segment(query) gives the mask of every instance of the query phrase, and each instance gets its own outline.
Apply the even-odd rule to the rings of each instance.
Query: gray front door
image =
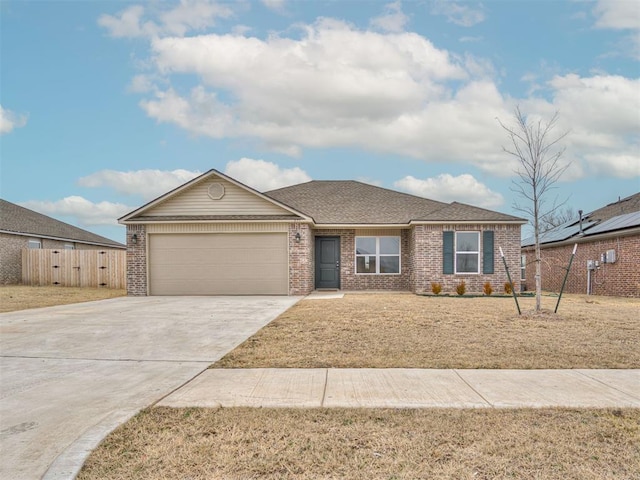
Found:
[[[315,244],[315,273],[315,288],[331,288],[340,289],[340,237],[316,237]]]

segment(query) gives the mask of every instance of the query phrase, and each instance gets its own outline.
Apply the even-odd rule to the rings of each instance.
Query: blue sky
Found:
[[[0,99],[0,197],[119,241],[124,241],[124,228],[115,219],[197,175],[214,167],[261,191],[315,179],[356,179],[438,200],[459,201],[521,216],[513,207],[518,198],[512,190],[516,163],[501,150],[510,142],[496,119],[511,125],[515,105],[533,119],[549,119],[557,110],[561,118],[555,132],[571,131],[562,143],[568,168],[549,200],[568,198],[567,206],[587,212],[640,190],[640,2],[623,0],[575,1],[308,1],[276,0],[225,2],[194,0],[177,2],[55,1],[0,1],[1,56]]]

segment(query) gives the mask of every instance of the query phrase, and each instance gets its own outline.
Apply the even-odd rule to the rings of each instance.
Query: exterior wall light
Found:
[[[296,243],[300,243],[301,239],[301,235],[298,231],[295,236],[295,239]]]
[[[138,240],[138,238],[137,234],[134,233],[131,238],[132,244],[137,244]]]

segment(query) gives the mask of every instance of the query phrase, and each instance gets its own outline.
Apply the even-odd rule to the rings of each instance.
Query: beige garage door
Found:
[[[150,234],[149,239],[149,278],[151,295],[257,295],[288,294],[288,259],[287,235],[283,233],[262,233],[258,234]]]

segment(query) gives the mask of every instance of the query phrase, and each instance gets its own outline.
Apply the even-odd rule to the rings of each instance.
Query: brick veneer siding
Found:
[[[516,291],[520,291],[520,225],[417,225],[412,228],[410,242],[413,252],[412,265],[411,288],[416,294],[431,293],[431,283],[441,283],[443,293],[454,293],[457,286],[464,280],[467,293],[482,293],[485,282],[489,281],[495,293],[504,293],[504,284],[508,281],[506,272],[498,248],[502,247]],[[489,230],[494,231],[494,274],[443,274],[443,231],[484,231]],[[483,246],[481,247],[480,258],[480,272],[483,268],[482,259]]]
[[[21,283],[22,261],[21,250],[27,247],[28,237],[5,234],[0,234],[0,283],[5,284],[16,284]]]
[[[628,236],[622,236],[590,241],[578,241],[578,246],[567,281],[564,292],[569,293],[587,294],[587,260],[600,260],[602,254],[611,249],[616,251],[616,262],[611,264],[602,264],[592,275],[591,293],[595,295],[621,296],[628,297],[640,297],[640,234]],[[564,278],[574,243],[568,243],[563,245],[543,248],[541,252],[541,274],[542,290],[552,292],[559,292]],[[526,248],[521,250],[526,257],[526,285],[528,290],[535,290],[535,253],[533,248]]]
[[[127,247],[127,292],[129,296],[147,296],[147,268],[146,245],[146,229],[145,225],[127,225],[126,243]],[[132,238],[135,233],[137,236],[137,243],[133,243]]]
[[[34,236],[15,235],[2,233],[0,236],[0,284],[20,284],[22,281],[22,249],[28,248],[28,241],[34,239],[40,240],[42,249],[63,249],[66,244],[73,244],[76,249],[83,250],[107,250],[107,247],[76,242],[50,239],[44,239]]]
[[[314,231],[314,237],[325,236],[339,236],[341,240],[340,245],[341,252],[340,271],[341,290],[373,290],[410,291],[411,264],[410,259],[410,230],[402,230],[401,237],[401,273],[397,275],[368,275],[356,274],[355,257],[355,240],[357,231],[353,229],[323,229]],[[312,253],[312,263],[316,262]]]
[[[314,290],[314,259],[313,250],[314,237],[309,226],[305,224],[291,224],[289,228],[289,295],[306,295],[310,293]],[[300,233],[300,242],[296,242],[296,234]]]

